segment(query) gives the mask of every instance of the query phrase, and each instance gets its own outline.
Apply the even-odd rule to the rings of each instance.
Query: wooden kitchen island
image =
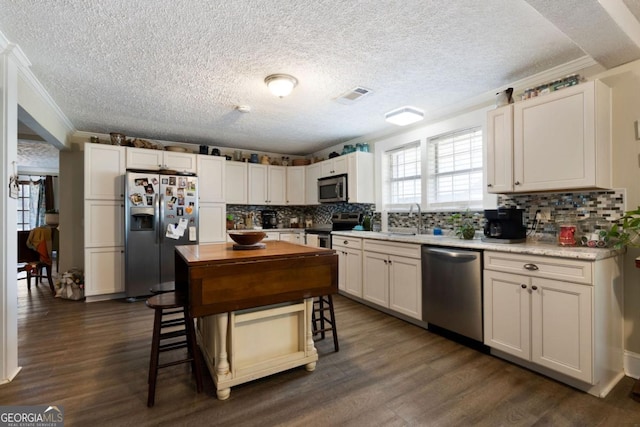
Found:
[[[198,341],[215,384],[218,398],[222,401],[230,396],[230,387],[302,365],[309,371],[314,371],[318,357],[313,341],[311,320],[313,305],[313,297],[337,293],[338,258],[333,250],[299,245],[281,241],[266,241],[264,249],[234,250],[231,243],[176,246],[175,273],[176,291],[186,294],[191,315],[198,319]]]

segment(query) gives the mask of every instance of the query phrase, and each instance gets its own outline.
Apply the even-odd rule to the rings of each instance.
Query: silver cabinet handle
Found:
[[[524,268],[531,271],[535,271],[539,270],[538,266],[534,264],[528,263],[523,266]]]

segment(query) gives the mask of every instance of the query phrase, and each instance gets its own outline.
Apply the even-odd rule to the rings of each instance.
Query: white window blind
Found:
[[[481,127],[445,134],[429,139],[427,145],[428,152],[427,203],[431,208],[481,207],[483,196],[483,167],[482,134]]]
[[[421,202],[422,187],[421,178],[421,168],[420,141],[418,140],[386,152],[389,167],[388,178],[389,205],[401,205]]]

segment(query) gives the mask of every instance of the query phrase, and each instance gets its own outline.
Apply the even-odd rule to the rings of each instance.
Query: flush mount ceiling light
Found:
[[[268,87],[273,94],[281,98],[286,96],[290,94],[298,82],[297,79],[292,76],[285,74],[273,74],[275,75],[270,75],[265,78],[265,82]]]
[[[385,120],[396,125],[403,126],[411,124],[424,119],[424,112],[414,107],[407,106],[385,113]]]

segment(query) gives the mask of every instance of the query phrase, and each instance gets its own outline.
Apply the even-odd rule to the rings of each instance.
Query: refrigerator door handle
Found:
[[[156,194],[156,209],[159,214],[157,222],[158,226],[158,238],[157,242],[162,243],[163,241],[163,237],[164,209],[164,194],[160,194],[159,197]]]

